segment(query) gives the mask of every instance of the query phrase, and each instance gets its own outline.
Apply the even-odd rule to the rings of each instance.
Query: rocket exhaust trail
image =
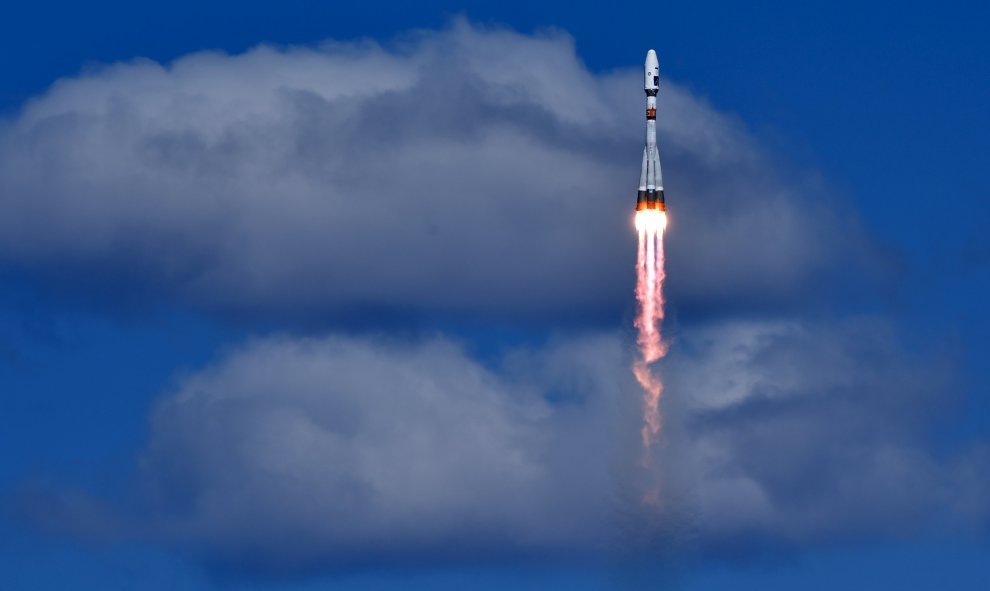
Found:
[[[637,342],[640,354],[633,367],[634,374],[644,391],[643,409],[644,421],[641,433],[644,447],[649,447],[655,440],[661,426],[659,403],[663,388],[662,381],[650,368],[651,364],[664,356],[668,350],[660,331],[660,324],[664,316],[663,282],[665,278],[663,238],[666,222],[665,213],[656,211],[640,211],[635,215],[638,235],[637,276],[636,296],[638,307],[635,325],[638,331]]]
[[[667,221],[662,177],[656,140],[657,97],[659,90],[659,63],[655,51],[651,49],[646,56],[644,86],[646,97],[646,136],[636,208],[636,226],[638,233],[637,278],[636,296],[638,307],[635,325],[638,331],[637,343],[640,355],[633,367],[634,374],[644,391],[644,420],[642,436],[644,447],[649,448],[655,440],[660,428],[659,402],[663,387],[660,378],[651,371],[649,366],[667,353],[660,331],[660,324],[664,315],[663,282],[665,277],[663,239]]]

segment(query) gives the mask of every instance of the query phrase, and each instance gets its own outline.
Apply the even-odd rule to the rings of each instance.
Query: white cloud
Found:
[[[218,310],[323,317],[373,310],[514,318],[588,317],[625,309],[630,289],[631,209],[640,160],[643,102],[637,69],[604,74],[590,73],[576,56],[572,40],[559,31],[533,36],[475,27],[460,20],[448,30],[416,34],[388,49],[370,42],[281,49],[262,46],[239,56],[210,52],[187,55],[166,66],[145,60],[114,64],[63,80],[29,103],[0,133],[0,263],[50,273],[68,272],[94,282],[121,277],[189,304]],[[810,279],[833,261],[869,258],[861,231],[836,220],[816,188],[783,182],[777,166],[739,124],[672,82],[664,84],[660,136],[673,219],[669,245],[673,295],[686,304],[761,304],[806,297]]]
[[[510,374],[492,372],[466,356],[459,347],[442,339],[418,344],[384,343],[350,337],[306,340],[279,339],[257,342],[235,353],[219,365],[187,379],[154,413],[149,447],[141,463],[148,513],[142,519],[155,535],[197,549],[214,559],[251,560],[286,568],[322,561],[345,563],[426,556],[425,560],[450,560],[452,556],[506,556],[587,549],[603,531],[614,486],[608,474],[609,457],[616,457],[616,442],[629,441],[607,429],[632,381],[628,374],[614,375],[623,353],[613,338],[589,338],[518,360]],[[551,404],[545,396],[554,389],[576,400]]]
[[[509,353],[495,368],[485,367],[448,340],[403,343],[361,338],[273,339],[254,342],[183,382],[154,412],[149,444],[142,461],[143,507],[132,527],[209,559],[248,568],[285,569],[414,561],[500,560],[508,557],[607,556],[653,538],[691,534],[679,542],[698,545],[703,553],[745,549],[752,537],[800,546],[839,539],[900,534],[985,517],[985,454],[962,450],[943,459],[930,452],[926,433],[936,419],[929,410],[949,387],[939,366],[915,367],[873,320],[864,319],[831,326],[773,323],[724,325],[682,335],[665,365],[664,440],[653,455],[663,497],[659,507],[640,503],[651,477],[638,465],[639,393],[629,373],[629,357],[617,335],[591,335]],[[854,364],[869,364],[869,371],[849,371]],[[719,379],[705,379],[717,367]],[[778,372],[782,362],[795,371]]]
[[[905,534],[965,519],[956,505],[981,488],[963,476],[967,466],[984,461],[977,450],[957,450],[959,460],[941,458],[932,452],[934,427],[946,414],[960,390],[950,358],[903,351],[890,324],[875,318],[857,318],[827,323],[802,321],[736,322],[696,329],[683,336],[664,365],[668,379],[667,404],[669,445],[663,459],[666,478],[673,483],[685,508],[698,516],[700,530],[709,534],[706,545],[733,545],[753,536],[799,544],[874,535]]]

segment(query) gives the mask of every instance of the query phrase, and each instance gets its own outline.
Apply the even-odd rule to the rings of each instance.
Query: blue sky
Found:
[[[983,305],[990,293],[987,188],[987,10],[973,3],[629,4],[400,3],[341,6],[317,2],[109,4],[38,3],[11,8],[0,26],[0,203],[0,499],[0,579],[16,589],[107,588],[271,589],[520,588],[985,588],[987,584],[989,323]],[[635,489],[635,391],[627,382],[632,244],[625,225],[639,163],[641,96],[635,83],[643,53],[657,48],[667,86],[661,95],[660,140],[672,216],[669,277],[671,356],[663,362],[667,444],[656,469],[670,481],[671,514],[658,517],[620,505],[617,512],[638,525],[609,523],[616,508],[601,499]]]

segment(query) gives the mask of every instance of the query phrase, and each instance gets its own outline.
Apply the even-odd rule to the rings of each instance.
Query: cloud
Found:
[[[794,321],[738,322],[705,328],[687,337],[664,363],[669,378],[667,436],[672,441],[665,457],[666,478],[684,488],[679,493],[686,509],[696,513],[705,546],[736,553],[755,537],[798,546],[879,536],[909,535],[948,523],[959,525],[990,509],[985,501],[979,511],[968,502],[985,485],[969,478],[973,464],[986,466],[985,452],[977,446],[943,454],[934,453],[935,429],[950,417],[962,393],[951,355],[911,354],[900,348],[894,329],[887,322],[874,318],[857,318],[826,324]]]
[[[495,373],[468,357],[458,345],[442,339],[418,343],[385,343],[356,338],[262,340],[240,349],[217,366],[188,378],[153,414],[149,446],[140,463],[146,512],[136,527],[216,561],[280,571],[326,563],[335,566],[387,561],[405,564],[587,551],[604,532],[614,485],[608,475],[609,457],[617,457],[616,442],[632,441],[608,428],[632,382],[628,372],[615,375],[623,353],[616,338],[591,337],[551,348],[512,362],[513,370]],[[550,399],[555,390],[567,399]]]
[[[127,292],[138,289],[209,310],[314,319],[384,312],[401,315],[454,315],[527,321],[569,318],[588,323],[616,317],[627,307],[632,280],[630,214],[641,151],[642,109],[638,69],[593,74],[578,59],[571,38],[556,30],[533,36],[456,21],[449,29],[410,35],[387,48],[371,42],[283,48],[260,46],[242,55],[196,52],[165,66],[145,59],[108,65],[57,82],[0,129],[0,264],[67,280],[68,291]],[[831,197],[812,180],[795,179],[738,123],[670,81],[661,96],[660,137],[673,216],[670,249],[673,298],[685,306],[707,310],[788,305],[821,296],[820,276],[843,259],[848,282],[858,261],[872,260],[874,249],[855,223],[839,218]]]
[[[156,409],[138,474],[141,492],[118,535],[153,539],[228,569],[279,574],[385,565],[558,560],[607,561],[624,552],[654,553],[657,541],[674,539],[681,549],[704,559],[753,554],[755,541],[796,549],[837,541],[902,535],[987,521],[987,450],[964,447],[935,455],[929,437],[952,381],[942,362],[918,363],[898,347],[882,322],[865,318],[832,325],[785,322],[731,322],[682,334],[665,366],[664,431],[649,471],[639,464],[639,392],[629,373],[629,355],[619,334],[586,335],[513,351],[492,367],[479,363],[454,342],[441,338],[416,343],[334,336],[317,339],[274,338],[252,342],[182,382]],[[71,496],[58,522],[92,524],[102,518],[79,512],[96,505]],[[660,475],[661,505],[643,504],[654,473]]]

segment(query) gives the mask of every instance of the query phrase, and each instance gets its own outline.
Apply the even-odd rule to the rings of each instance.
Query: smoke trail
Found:
[[[636,212],[636,225],[638,232],[637,278],[636,295],[638,307],[635,325],[638,330],[638,342],[640,357],[633,365],[633,373],[644,390],[644,422],[641,433],[644,447],[650,447],[654,441],[661,425],[659,402],[663,388],[662,380],[650,369],[650,365],[664,356],[668,350],[660,331],[660,324],[664,315],[663,282],[665,278],[663,237],[666,224],[666,215],[661,212],[647,210]]]

